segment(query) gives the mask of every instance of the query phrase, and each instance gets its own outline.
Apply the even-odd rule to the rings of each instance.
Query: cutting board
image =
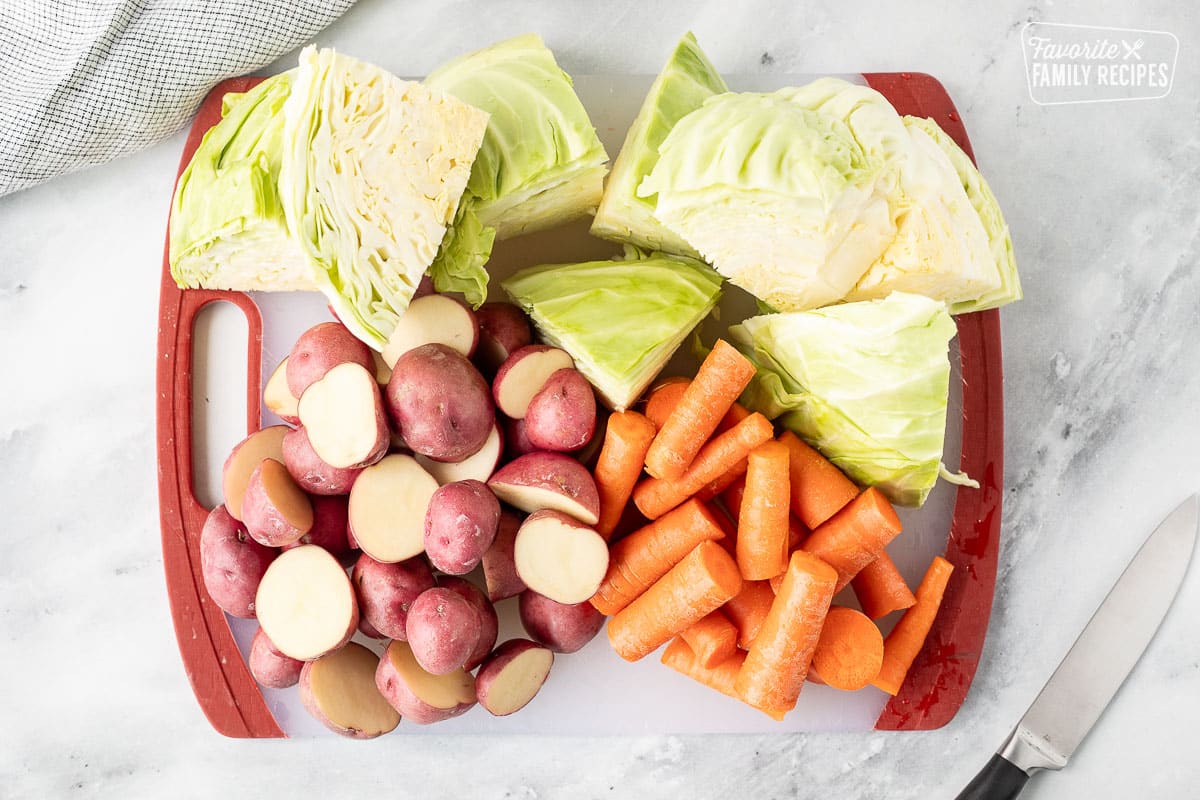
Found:
[[[934,555],[942,554],[956,566],[937,622],[898,696],[891,698],[874,688],[848,693],[809,683],[796,708],[780,723],[697,684],[659,665],[656,654],[630,665],[613,654],[602,634],[580,653],[558,656],[549,680],[532,704],[511,717],[494,718],[478,707],[461,717],[429,727],[403,723],[394,735],[469,733],[530,733],[563,735],[933,729],[950,721],[964,700],[977,667],[991,609],[999,544],[1003,468],[1002,363],[998,314],[995,310],[957,317],[958,336],[951,349],[952,379],[945,459],[981,482],[978,490],[939,483],[921,510],[901,510],[905,531],[888,549],[912,587]],[[160,305],[157,426],[163,558],[173,619],[184,665],[200,706],[217,731],[231,737],[326,736],[327,732],[303,710],[296,690],[259,689],[248,673],[244,658],[257,623],[229,617],[207,599],[200,573],[198,538],[209,507],[219,502],[219,470],[226,453],[248,432],[279,421],[261,407],[261,387],[303,329],[331,317],[322,296],[304,293],[254,294],[178,289],[171,278],[164,249]],[[495,298],[497,280],[526,264],[605,258],[617,248],[587,236],[585,223],[500,243],[490,264]],[[577,76],[576,87],[609,152],[614,158],[653,76]],[[886,96],[900,113],[931,117],[971,155],[964,128],[945,89],[935,78],[917,72],[839,76],[872,86]],[[242,78],[220,83],[202,104],[179,162],[181,172],[206,130],[219,119],[221,96],[251,87],[258,79]],[[730,286],[717,319],[706,320],[701,334],[710,342],[726,326],[754,312],[751,298]],[[806,83],[816,75],[735,75],[727,78],[732,89],[762,91]],[[523,635],[512,599],[499,604],[500,640]],[[695,367],[691,355],[681,352],[664,372],[684,374]],[[359,637],[359,641],[379,652],[381,643]],[[852,591],[835,601],[855,606]],[[883,620],[885,633],[896,620]]]

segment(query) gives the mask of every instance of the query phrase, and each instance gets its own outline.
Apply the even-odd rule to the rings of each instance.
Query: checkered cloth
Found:
[[[220,80],[254,71],[311,38],[350,7],[355,0],[0,0],[0,196],[60,175],[142,149],[184,127],[207,92]]]

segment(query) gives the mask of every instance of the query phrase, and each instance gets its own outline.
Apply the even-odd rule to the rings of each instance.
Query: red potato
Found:
[[[514,546],[514,564],[521,578],[529,588],[557,602],[570,605],[587,601],[597,590],[607,571],[609,556],[607,542],[593,529],[559,511],[544,509],[532,514],[521,524]]]
[[[259,584],[255,599],[257,616],[263,631],[279,651],[290,657],[307,661],[319,658],[344,646],[356,630],[359,622],[359,613],[354,591],[343,567],[323,548],[307,545],[284,551],[271,563]]]
[[[509,303],[501,302],[490,302],[484,304],[474,312],[479,328],[479,339],[475,354],[475,360],[486,374],[494,374],[508,357],[517,350],[532,343],[532,333],[528,317],[520,308]]]
[[[471,602],[455,591],[441,586],[424,591],[411,605],[406,622],[406,638],[419,665],[431,674],[443,675],[462,668],[473,654],[480,638],[482,625],[479,613]]]
[[[474,678],[462,668],[443,675],[433,675],[420,667],[407,641],[392,641],[378,663],[375,679],[378,690],[387,700],[408,722],[418,724],[432,724],[460,715],[470,709],[477,701]]]
[[[297,685],[305,662],[287,656],[280,652],[260,628],[252,639],[248,657],[248,666],[253,678],[261,685],[268,688],[282,689]]]
[[[300,335],[287,359],[286,373],[288,389],[293,396],[301,399],[310,385],[319,380],[335,367],[347,363],[354,363],[373,373],[374,369],[370,347],[356,337],[340,322],[325,322],[311,327]]]
[[[560,603],[532,590],[521,592],[518,603],[520,619],[524,628],[531,639],[557,653],[567,654],[577,652],[593,639],[603,627],[606,617],[587,601],[571,604]]]
[[[495,423],[484,444],[476,453],[459,462],[441,462],[419,454],[415,455],[416,460],[442,485],[458,481],[467,480],[486,481],[494,472],[503,452],[504,442],[498,423]]]
[[[406,621],[412,603],[424,592],[436,586],[433,574],[425,560],[418,557],[395,563],[380,563],[364,553],[357,559],[352,572],[352,583],[355,589],[360,611],[360,629],[371,638],[406,639]]]
[[[517,572],[514,560],[514,550],[515,540],[522,521],[521,516],[506,508],[502,508],[494,541],[482,558],[482,565],[488,597],[493,603],[519,594],[527,588]]]
[[[210,512],[201,531],[199,546],[203,581],[208,595],[217,606],[230,615],[243,618],[254,618],[256,614],[255,598],[260,583],[270,564],[278,556],[278,551],[260,544],[251,537],[242,523],[234,519],[223,504]]]
[[[567,513],[589,526],[598,522],[599,496],[593,477],[579,462],[564,454],[539,451],[522,456],[499,469],[487,483],[499,499],[523,511],[534,512],[543,509],[551,509]]]
[[[432,565],[443,572],[453,575],[465,575],[477,566],[495,537],[500,514],[500,504],[486,484],[476,479],[446,484],[433,493],[428,505],[424,528],[424,549]]]
[[[415,300],[428,295],[436,294],[436,288],[432,277],[428,274],[424,274],[421,278],[411,300]]]
[[[271,547],[277,547],[294,542],[311,530],[314,519],[313,509],[308,497],[295,483],[282,463],[273,459],[264,459],[252,473],[243,497],[242,518],[247,530],[256,541]]]
[[[362,468],[345,468],[335,467],[322,460],[313,448],[305,428],[301,426],[285,434],[282,444],[283,462],[294,481],[308,493],[316,495],[346,495]]]
[[[597,410],[594,392],[587,380],[574,368],[564,368],[553,373],[529,402],[523,422],[530,443],[539,449],[564,452],[577,451],[591,440],[596,428]]]
[[[440,294],[431,294],[413,300],[399,319],[382,352],[383,362],[394,368],[396,361],[407,352],[423,345],[434,343],[446,345],[469,359],[475,351],[479,336],[479,328],[474,314],[468,306],[449,296]]]
[[[424,526],[428,505],[439,484],[409,455],[392,454],[364,470],[356,480],[349,496],[349,529],[358,548],[378,561],[387,563],[403,561],[424,552]]]
[[[504,716],[514,713],[527,705],[539,691],[548,676],[554,661],[554,654],[547,648],[526,639],[513,639],[505,642],[483,663],[475,679],[476,694],[480,705],[495,716]]]
[[[478,613],[480,618],[480,629],[479,640],[474,650],[463,665],[464,669],[470,671],[483,662],[495,645],[498,634],[499,623],[497,613],[493,605],[485,595],[475,584],[464,578],[455,576],[439,576],[437,585],[455,592],[468,601]]]
[[[298,414],[312,449],[322,461],[336,468],[360,468],[374,463],[386,454],[391,441],[380,391],[372,373],[358,363],[344,363],[333,367],[306,389],[298,402]]]
[[[313,523],[310,530],[293,543],[283,546],[283,550],[305,545],[313,545],[320,546],[331,554],[344,566],[348,566],[355,559],[348,538],[348,498],[342,494],[337,496],[310,496],[313,512]]]
[[[234,447],[223,466],[222,481],[222,491],[227,511],[235,519],[241,519],[242,500],[251,475],[263,459],[270,458],[283,462],[282,443],[285,436],[291,429],[285,425],[267,427],[253,433]]]
[[[529,439],[524,419],[515,419],[504,417],[503,421],[504,447],[505,445],[504,457],[509,461],[539,450]]]
[[[380,659],[366,647],[356,643],[350,643],[340,650],[316,661],[306,663],[300,673],[299,692],[304,707],[314,718],[339,735],[357,739],[371,739],[394,730],[402,717],[377,688],[375,679]]]
[[[492,389],[496,407],[510,418],[517,419],[524,418],[530,401],[542,388],[551,375],[559,369],[575,367],[569,354],[560,349],[544,345],[528,345],[513,351],[500,367],[493,381]]]
[[[386,394],[389,413],[408,447],[413,451],[438,461],[453,462],[461,461],[481,450],[495,424],[494,409],[485,380],[467,358],[444,344],[426,344],[408,351],[396,361]]]
[[[267,409],[284,421],[293,425],[298,424],[299,420],[297,410],[298,398],[288,389],[286,370],[288,359],[284,358],[271,374],[264,387],[263,394],[263,403]]]

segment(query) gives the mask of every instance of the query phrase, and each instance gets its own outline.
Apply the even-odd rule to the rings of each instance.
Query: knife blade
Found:
[[[1017,797],[1030,776],[1038,770],[1063,768],[1114,696],[1158,630],[1182,584],[1196,541],[1200,499],[1193,494],[1166,517],[1146,540],[1000,750],[958,796],[957,800],[1006,800]]]

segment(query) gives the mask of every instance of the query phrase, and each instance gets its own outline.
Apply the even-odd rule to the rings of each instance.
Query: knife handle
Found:
[[[997,752],[964,790],[957,796],[956,800],[1011,800],[1019,795],[1030,777],[1027,773]]]

